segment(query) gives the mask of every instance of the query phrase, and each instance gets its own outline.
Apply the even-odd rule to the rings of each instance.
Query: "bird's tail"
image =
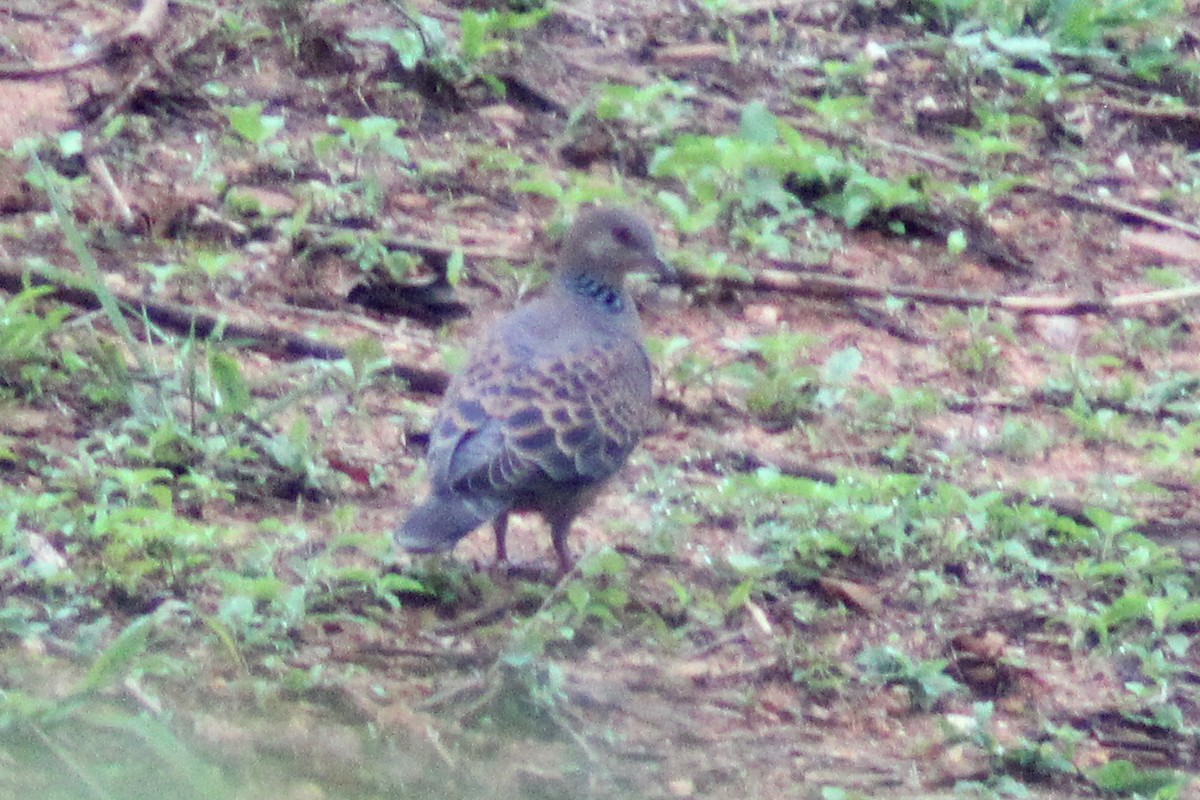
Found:
[[[393,536],[397,544],[410,552],[425,553],[449,550],[462,538],[479,526],[495,517],[498,512],[482,508],[478,504],[454,495],[433,494],[413,510]]]

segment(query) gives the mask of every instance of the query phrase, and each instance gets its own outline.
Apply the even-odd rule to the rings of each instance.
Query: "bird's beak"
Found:
[[[660,283],[675,284],[678,280],[678,275],[675,269],[659,254],[656,252],[652,255],[651,263]]]

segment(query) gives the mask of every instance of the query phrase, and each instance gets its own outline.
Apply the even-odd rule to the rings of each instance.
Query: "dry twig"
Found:
[[[748,278],[728,277],[712,278],[690,272],[679,272],[679,284],[688,289],[714,285],[729,290],[749,290],[842,300],[902,298],[933,305],[943,305],[961,308],[980,307],[1000,308],[1023,314],[1078,315],[1089,313],[1119,315],[1143,306],[1187,301],[1200,297],[1200,285],[1193,284],[1173,289],[1139,292],[1112,297],[1043,297],[1008,295],[990,295],[943,291],[916,286],[894,285],[883,286],[806,270],[805,269],[761,269]],[[788,262],[776,261],[780,266],[793,267],[798,266]]]
[[[200,309],[174,304],[151,301],[124,294],[115,294],[116,298],[125,314],[134,319],[145,319],[172,332],[204,338],[212,336],[245,341],[249,346],[278,358],[312,358],[324,360],[337,360],[345,357],[345,351],[340,347],[296,334],[273,326],[230,323],[219,316]],[[99,298],[90,289],[66,285],[35,274],[31,275],[14,268],[0,268],[0,289],[16,293],[30,284],[53,286],[52,298],[84,309],[95,310],[101,307]],[[450,379],[445,371],[394,363],[384,374],[407,380],[413,392],[440,394]]]
[[[57,76],[99,64],[136,48],[148,49],[164,30],[168,4],[167,0],[145,0],[138,14],[130,24],[115,33],[102,37],[90,50],[78,56],[44,64],[24,65],[0,65],[0,79],[21,80],[40,79]]]

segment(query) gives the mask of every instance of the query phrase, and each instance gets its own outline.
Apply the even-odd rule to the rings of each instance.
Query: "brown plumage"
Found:
[[[611,207],[584,211],[565,237],[557,269],[542,295],[503,317],[474,344],[466,369],[451,381],[434,421],[427,458],[431,481],[431,493],[409,516],[396,533],[397,543],[413,552],[450,550],[461,538],[489,520],[495,525],[497,560],[505,561],[507,517],[511,511],[538,511],[547,519],[561,571],[572,564],[566,540],[572,521],[627,458],[648,427],[651,414],[652,372],[643,344],[638,314],[624,286],[625,273],[651,267],[667,273],[647,223],[628,211]]]

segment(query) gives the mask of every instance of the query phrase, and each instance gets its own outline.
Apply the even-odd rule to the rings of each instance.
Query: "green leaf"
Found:
[[[209,366],[215,392],[218,413],[229,416],[243,413],[250,407],[251,395],[237,361],[226,353],[219,351],[212,351],[209,357]]]
[[[465,258],[461,248],[455,248],[452,252],[447,260],[446,267],[446,276],[447,280],[451,286],[458,286],[465,274]]]
[[[75,692],[76,695],[89,695],[115,683],[130,669],[138,657],[144,653],[148,644],[150,633],[161,612],[155,612],[136,619],[121,632],[113,643],[100,654]]]
[[[382,589],[388,592],[406,594],[435,595],[434,591],[419,580],[414,578],[397,573],[388,573],[379,578],[379,584]]]
[[[967,239],[966,235],[962,229],[956,229],[947,236],[947,251],[954,255],[960,255],[966,250],[967,244]]]
[[[574,582],[567,587],[566,594],[568,601],[575,610],[577,612],[581,613],[585,610],[592,598],[589,590],[582,582]]]
[[[475,61],[484,55],[484,38],[488,27],[486,23],[486,16],[477,12],[467,10],[460,15],[460,51],[463,58],[468,61]]]
[[[746,604],[750,597],[756,584],[753,579],[747,579],[738,584],[730,593],[727,598],[725,606],[727,610],[731,611],[742,607]]]
[[[514,191],[529,194],[533,194],[556,200],[562,199],[565,194],[564,188],[550,178],[542,179],[529,179],[516,182],[513,187]]]
[[[666,583],[673,589],[677,601],[681,606],[686,607],[690,605],[692,597],[691,592],[684,584],[673,578],[667,576]]]
[[[1089,773],[1089,777],[1102,791],[1124,794],[1136,794],[1146,797],[1151,797],[1162,790],[1177,786],[1182,786],[1183,777],[1171,770],[1157,769],[1142,770],[1128,760],[1119,759],[1111,761]]]
[[[775,143],[778,139],[778,120],[769,110],[763,101],[753,101],[744,107],[741,114],[739,129],[742,138],[753,143],[769,145]]]
[[[280,116],[263,115],[264,104],[260,102],[244,106],[227,106],[223,110],[234,132],[249,142],[257,146],[263,145],[279,133],[284,126],[284,118]]]
[[[838,385],[845,385],[858,373],[863,361],[862,353],[855,347],[848,347],[831,355],[824,364],[822,377],[825,382]]]
[[[346,357],[356,381],[363,381],[376,369],[387,364],[389,359],[386,352],[378,339],[372,336],[365,336],[352,340],[345,348]]]
[[[763,562],[755,556],[745,553],[735,552],[729,554],[726,558],[727,563],[737,572],[744,575],[751,575],[760,574],[763,570]]]
[[[384,44],[391,48],[402,68],[406,70],[413,70],[426,55],[424,42],[419,32],[411,28],[397,30],[393,28],[376,28],[351,32],[349,38],[353,41],[361,41],[376,42]]]
[[[83,140],[82,133],[77,130],[70,130],[60,134],[58,141],[58,146],[63,156],[69,157],[79,155],[83,150]]]
[[[606,548],[584,560],[580,565],[581,573],[587,577],[596,577],[601,575],[618,576],[626,572],[627,564],[625,557],[612,548]]]
[[[1169,613],[1168,618],[1171,624],[1177,626],[1188,625],[1200,621],[1200,601],[1190,601],[1182,604],[1175,608]]]

